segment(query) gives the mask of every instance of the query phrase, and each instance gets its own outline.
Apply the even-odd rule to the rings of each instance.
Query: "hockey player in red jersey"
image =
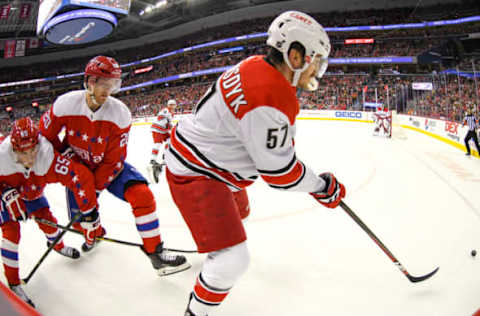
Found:
[[[143,242],[143,249],[160,276],[183,271],[190,267],[184,256],[170,254],[164,251],[159,230],[159,222],[156,213],[156,202],[145,178],[131,165],[125,161],[127,153],[127,146],[131,121],[131,113],[125,104],[111,95],[119,90],[121,85],[121,69],[119,65],[112,57],[98,56],[88,62],[85,69],[84,90],[73,91],[59,96],[49,110],[43,115],[40,126],[41,132],[59,151],[72,150],[77,158],[93,172],[95,180],[95,189],[99,193],[106,189],[118,198],[129,203],[132,208],[137,230]],[[95,237],[104,236],[105,232],[98,217],[95,222],[97,228],[92,232],[83,229],[87,241],[82,246],[82,251],[90,251],[95,245]],[[68,208],[71,216],[77,212],[77,206],[71,192],[67,190]],[[63,128],[66,133],[62,142],[58,135]],[[75,223],[74,228],[81,229],[81,223]]]
[[[0,193],[1,199],[0,226],[3,238],[1,248],[1,252],[5,275],[10,288],[25,301],[33,306],[32,302],[25,293],[20,285],[18,255],[18,246],[20,239],[20,222],[25,220],[32,216],[57,223],[56,219],[50,211],[48,202],[43,193],[46,184],[59,182],[71,189],[82,213],[85,218],[91,217],[96,213],[97,201],[95,191],[93,187],[93,175],[86,167],[79,163],[73,161],[55,151],[52,145],[47,139],[40,135],[38,129],[30,118],[22,118],[14,122],[11,134],[0,145]],[[52,248],[57,252],[69,258],[76,259],[80,257],[80,253],[74,248],[66,246],[61,240]],[[44,232],[47,239],[47,244],[54,241],[60,233],[59,229],[41,223],[37,223],[40,229]],[[85,225],[89,226],[86,219]]]
[[[164,142],[170,138],[170,131],[172,127],[172,123],[173,119],[174,111],[177,105],[176,101],[174,99],[170,99],[167,103],[167,107],[160,110],[154,123],[153,123],[151,128],[154,145],[153,145],[151,157],[150,164],[147,168],[151,178],[155,183],[159,183],[159,176],[162,170],[164,164],[163,157],[158,157],[164,143]]]
[[[345,187],[330,173],[316,174],[295,155],[294,140],[296,129],[295,121],[300,108],[295,89],[315,90],[319,87],[316,77],[321,77],[327,68],[330,49],[329,38],[321,25],[311,17],[301,12],[290,11],[282,14],[273,21],[269,29],[267,43],[271,48],[267,56],[251,56],[222,74],[197,104],[193,114],[184,118],[172,129],[169,147],[165,154],[167,180],[174,200],[189,228],[200,253],[208,253],[201,272],[192,291],[185,315],[206,316],[216,306],[220,305],[236,282],[248,267],[249,255],[242,219],[249,214],[248,198],[244,189],[260,176],[273,188],[284,190],[308,192],[320,203],[330,208],[336,208],[345,194]]]

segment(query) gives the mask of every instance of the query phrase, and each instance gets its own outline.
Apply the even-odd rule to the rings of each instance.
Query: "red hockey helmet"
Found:
[[[103,56],[96,56],[87,63],[85,70],[85,80],[87,80],[88,76],[92,76],[98,78],[105,78],[110,83],[104,83],[111,87],[112,93],[118,92],[121,86],[121,77],[122,71],[120,66],[114,58]]]
[[[96,56],[87,63],[85,70],[85,76],[93,76],[105,78],[113,78],[120,79],[122,71],[119,65],[115,59],[110,57],[102,56]]]
[[[38,144],[39,138],[39,132],[38,128],[32,120],[28,117],[24,117],[19,119],[14,122],[11,133],[11,142],[12,146],[15,151],[25,151],[32,148]]]

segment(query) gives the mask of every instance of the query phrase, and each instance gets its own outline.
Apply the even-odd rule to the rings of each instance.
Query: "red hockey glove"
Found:
[[[10,215],[11,220],[15,221],[22,220],[26,220],[28,216],[26,206],[18,191],[14,188],[10,188],[3,191],[1,196],[2,202],[2,207],[7,210]]]
[[[314,192],[310,193],[318,202],[325,206],[329,208],[333,208],[337,207],[343,197],[345,197],[346,192],[345,188],[343,184],[337,181],[337,180],[332,173],[323,173],[318,176],[326,182],[324,190],[318,192]]]
[[[82,216],[80,224],[83,230],[87,245],[91,246],[93,245],[95,241],[95,237],[100,236],[100,234],[97,234],[98,230],[100,226],[100,221],[99,214],[97,209],[94,209],[94,210],[87,214]]]

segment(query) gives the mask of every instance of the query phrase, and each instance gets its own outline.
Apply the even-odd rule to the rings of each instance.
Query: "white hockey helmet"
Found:
[[[176,107],[177,105],[176,100],[172,99],[171,99],[167,101],[167,106],[171,106]]]
[[[295,73],[292,82],[292,86],[297,86],[301,73],[305,71],[314,60],[317,55],[321,55],[321,62],[319,70],[315,77],[321,78],[325,72],[328,66],[328,58],[331,48],[329,37],[322,26],[314,19],[310,16],[304,13],[297,11],[286,11],[278,16],[271,24],[268,30],[268,35],[267,44],[281,52],[282,52],[284,60],[290,69]],[[300,69],[294,69],[288,59],[288,50],[293,42],[299,42],[305,49],[305,65]],[[309,84],[309,90],[312,91],[318,89],[318,82],[314,77]]]

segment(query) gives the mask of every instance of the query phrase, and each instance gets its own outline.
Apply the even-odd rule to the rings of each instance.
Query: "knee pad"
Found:
[[[3,238],[13,243],[18,245],[21,235],[20,225],[18,222],[10,221],[5,223],[1,226],[1,229]]]
[[[32,213],[35,217],[49,221],[56,224],[57,222],[56,218],[53,215],[50,210],[50,209],[45,207],[38,210]],[[57,232],[58,228],[48,225],[43,223],[37,222],[37,224],[41,230],[45,233],[49,235],[51,235]]]
[[[153,194],[147,185],[143,183],[137,183],[128,187],[124,193],[125,199],[129,202],[132,207],[135,216],[140,216],[148,214],[156,210],[156,203]]]
[[[245,241],[239,244],[217,251],[209,253],[205,261],[201,274],[203,279],[209,286],[220,289],[228,289],[232,287],[242,274],[243,275],[246,271],[250,261],[250,255]]]
[[[57,223],[57,221],[55,217],[53,215],[48,207],[44,207],[44,208],[39,209],[32,213],[32,215],[38,218],[45,219],[52,222]]]

